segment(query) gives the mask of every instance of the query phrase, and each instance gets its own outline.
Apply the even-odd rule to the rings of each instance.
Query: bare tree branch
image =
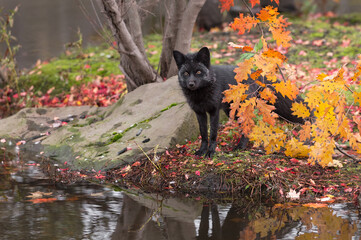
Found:
[[[140,24],[140,19],[137,8],[137,5],[135,1],[123,0],[102,0],[102,4],[104,12],[109,22],[109,25],[117,42],[121,59],[120,64],[126,75],[126,79],[129,92],[135,89],[134,85],[139,86],[148,83],[162,80],[156,73],[149,63],[145,53]]]

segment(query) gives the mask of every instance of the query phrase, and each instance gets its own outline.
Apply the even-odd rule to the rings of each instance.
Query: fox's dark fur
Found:
[[[236,85],[235,75],[234,70],[237,66],[228,66],[222,65],[211,66],[210,61],[210,53],[208,47],[204,47],[196,53],[184,54],[178,51],[173,52],[174,58],[178,67],[178,80],[189,105],[196,114],[199,125],[202,140],[200,149],[196,153],[196,155],[205,155],[211,158],[215,152],[217,133],[219,121],[219,110],[222,108],[229,117],[230,105],[227,103],[222,103],[223,95],[223,91],[229,88],[229,84]],[[291,110],[292,102],[289,98],[283,96],[276,92],[277,99],[275,105],[275,112],[282,117],[292,122],[303,123],[304,120],[293,115]],[[249,84],[249,88],[248,93],[257,93],[263,89],[250,78],[243,82]],[[248,142],[248,138],[242,137],[238,147],[245,148]],[[208,141],[207,112],[210,116],[210,141]],[[261,81],[267,83],[267,79],[258,79]],[[299,97],[296,101],[302,101]]]

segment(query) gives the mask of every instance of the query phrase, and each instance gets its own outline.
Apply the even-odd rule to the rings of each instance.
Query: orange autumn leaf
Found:
[[[247,59],[242,62],[238,63],[238,67],[234,69],[234,71],[236,74],[235,79],[236,79],[238,83],[240,83],[244,80],[248,79],[248,74],[249,76],[252,72],[252,70],[254,62],[254,58],[249,58],[251,59]]]
[[[280,28],[270,28],[271,34],[272,32],[273,39],[275,39],[278,46],[282,46],[281,45],[285,48],[287,48],[291,46],[290,42],[292,39],[292,37],[290,35],[290,31],[285,31],[284,29]]]
[[[255,97],[247,100],[243,103],[241,105],[237,112],[238,122],[240,123],[242,130],[243,133],[247,136],[251,131],[255,125],[253,118],[255,118],[255,114],[254,113],[256,99]]]
[[[258,69],[257,71],[252,72],[250,76],[251,78],[251,79],[255,80],[259,78],[260,77],[263,70],[262,69]]]
[[[358,64],[356,68],[356,72],[355,72],[353,77],[351,78],[353,82],[357,82],[358,79],[361,74],[361,64]]]
[[[299,133],[299,137],[300,141],[306,142],[305,141],[311,138],[311,125],[310,121],[306,121]]]
[[[272,22],[279,14],[278,9],[271,6],[266,6],[265,8],[261,9],[260,13],[257,14],[257,18],[258,18],[262,21],[266,22],[267,21]]]
[[[224,91],[224,97],[223,102],[227,102],[231,103],[231,109],[230,114],[229,114],[231,119],[234,119],[235,117],[235,112],[239,109],[241,102],[243,102],[246,98],[247,96],[246,91],[248,90],[249,86],[249,85],[239,83],[238,85],[230,85],[230,87],[228,90]]]
[[[253,18],[255,17],[247,16],[245,18],[243,13],[241,13],[239,17],[240,18],[235,18],[233,23],[230,24],[230,27],[235,30],[238,30],[238,34],[242,35],[243,34],[247,31],[248,32],[254,27],[256,26],[259,21],[260,20]]]
[[[252,9],[255,5],[260,4],[260,0],[250,0],[250,2],[252,7]]]
[[[263,117],[263,121],[271,125],[275,125],[276,119],[278,116],[276,113],[272,112],[275,108],[273,105],[268,105],[265,101],[261,99],[257,99],[256,101],[258,111],[259,109],[259,114]]]
[[[272,104],[274,104],[275,103],[277,98],[272,90],[266,87],[266,88],[263,89],[260,93],[260,97],[265,100]]]
[[[282,81],[278,83],[274,83],[273,86],[275,87],[276,91],[280,93],[285,97],[287,97],[292,100],[296,98],[299,92],[299,90],[295,84],[294,84],[290,81]]]
[[[228,11],[229,11],[232,6],[234,6],[234,0],[219,0],[221,5],[221,12]]]
[[[268,49],[268,50],[263,52],[262,55],[268,58],[277,58],[281,60],[283,62],[285,62],[287,60],[286,56],[285,56],[281,53],[272,49]]]

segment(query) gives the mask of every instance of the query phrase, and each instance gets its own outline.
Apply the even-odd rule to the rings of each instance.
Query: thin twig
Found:
[[[284,82],[286,82],[286,80],[284,75],[278,63],[277,62],[277,66],[279,70],[281,75]]]
[[[346,156],[356,161],[357,162],[361,162],[361,160],[357,158],[356,157],[349,154],[343,151],[337,143],[335,143],[336,149]]]

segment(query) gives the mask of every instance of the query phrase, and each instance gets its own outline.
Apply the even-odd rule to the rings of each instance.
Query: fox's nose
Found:
[[[195,85],[195,83],[193,82],[189,82],[189,87],[194,87]]]

